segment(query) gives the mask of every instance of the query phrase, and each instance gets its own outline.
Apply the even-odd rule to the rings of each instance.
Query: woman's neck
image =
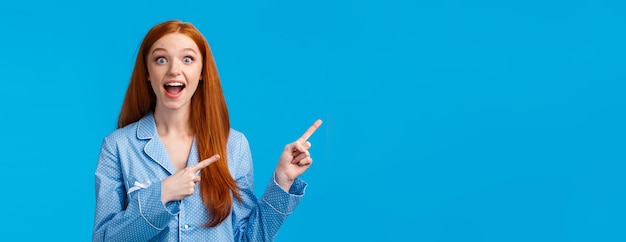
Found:
[[[162,137],[169,136],[193,136],[193,133],[189,124],[190,114],[190,109],[169,110],[162,108],[160,109],[156,106],[154,114],[156,126],[158,134]]]

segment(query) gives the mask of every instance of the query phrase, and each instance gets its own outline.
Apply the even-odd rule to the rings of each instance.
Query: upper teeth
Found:
[[[174,82],[165,84],[167,86],[182,86],[185,84],[177,82]]]

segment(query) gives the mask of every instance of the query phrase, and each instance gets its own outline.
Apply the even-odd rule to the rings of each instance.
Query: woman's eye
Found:
[[[183,62],[186,63],[191,63],[193,60],[193,58],[189,57],[185,57],[184,59],[183,57]]]
[[[162,64],[166,63],[168,61],[163,57],[158,57],[156,60],[157,63]]]

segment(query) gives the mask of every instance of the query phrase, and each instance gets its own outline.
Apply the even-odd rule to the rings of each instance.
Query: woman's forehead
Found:
[[[186,35],[179,33],[171,33],[165,35],[160,38],[154,43],[150,49],[152,52],[156,50],[175,51],[179,51],[192,50],[197,52],[199,49],[197,45],[193,39]]]

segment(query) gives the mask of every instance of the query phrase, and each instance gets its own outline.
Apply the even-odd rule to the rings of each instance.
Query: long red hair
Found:
[[[238,185],[231,175],[228,169],[227,144],[230,128],[228,111],[214,60],[207,41],[201,33],[191,24],[176,20],[172,20],[155,25],[146,35],[140,46],[131,78],[121,110],[118,122],[118,129],[139,120],[150,112],[154,112],[156,97],[149,83],[146,58],[150,49],[155,42],[163,36],[170,33],[181,33],[192,39],[197,45],[202,55],[204,61],[201,82],[191,100],[191,109],[189,122],[191,129],[195,132],[198,151],[200,160],[204,160],[216,154],[220,154],[221,159],[201,170],[200,193],[204,203],[209,212],[209,220],[206,225],[212,227],[216,226],[226,219],[231,212],[234,197],[241,202]]]

